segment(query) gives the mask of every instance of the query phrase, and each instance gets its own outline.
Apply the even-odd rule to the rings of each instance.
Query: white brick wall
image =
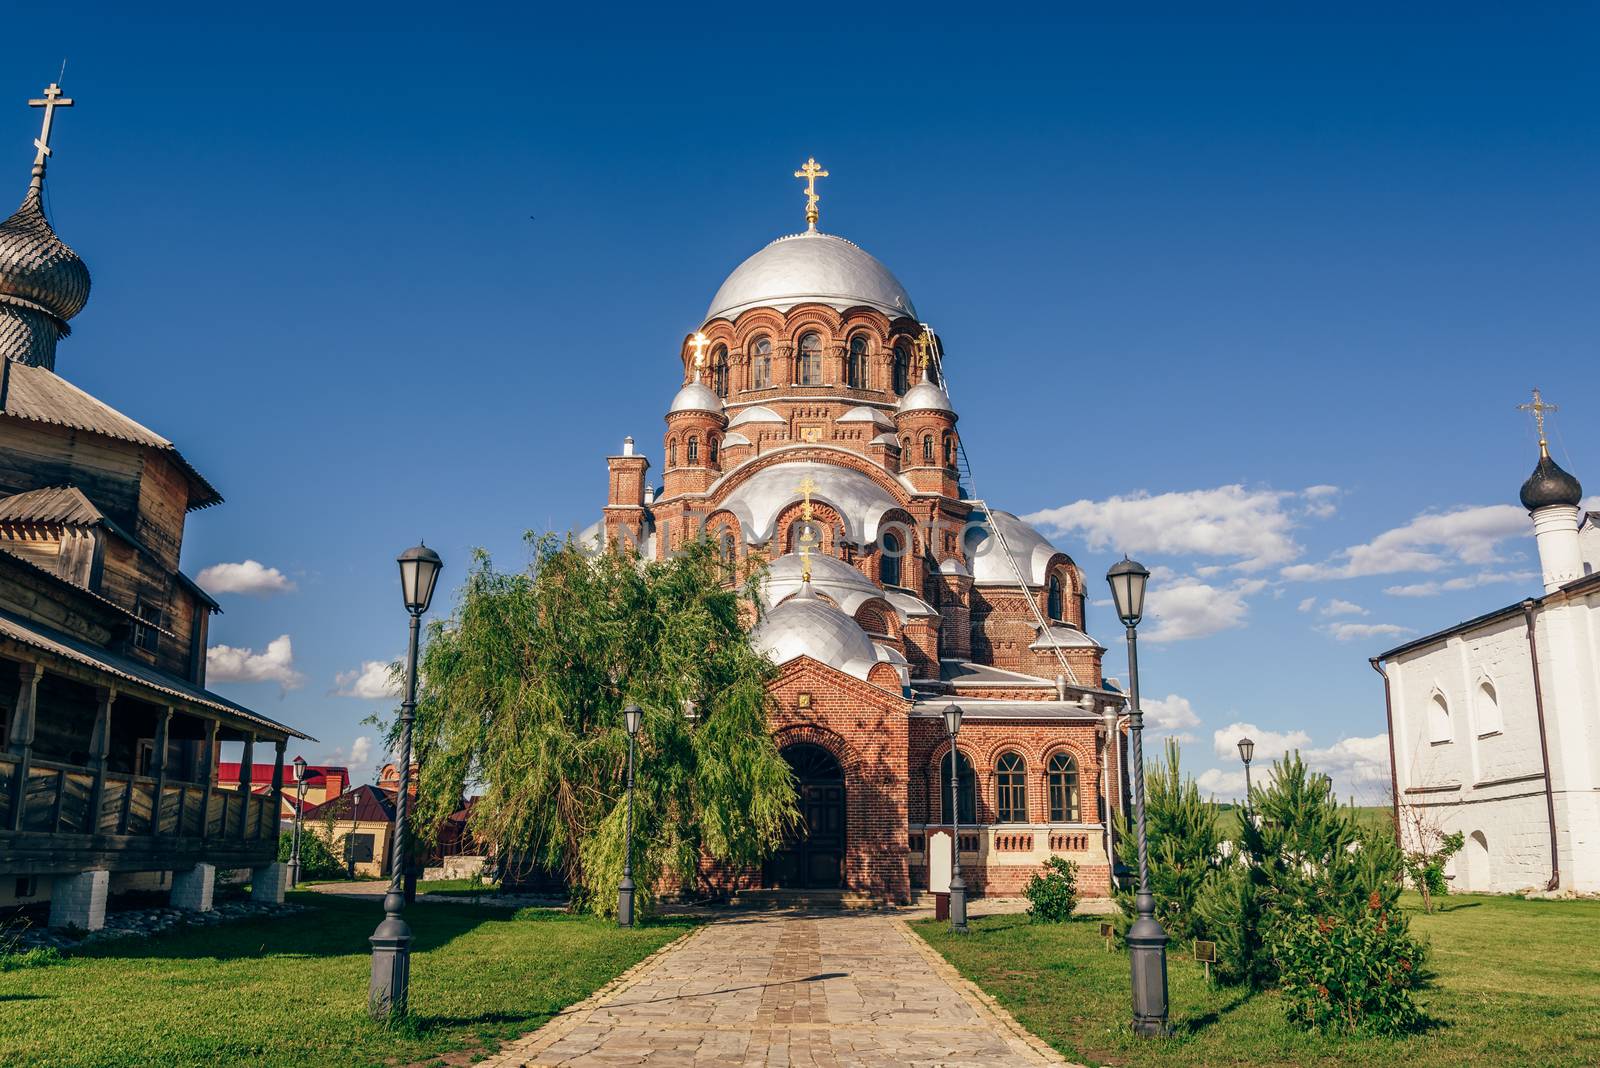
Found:
[[[253,902],[274,904],[283,902],[288,879],[288,871],[287,864],[277,862],[251,870],[251,897]]]
[[[186,871],[174,872],[170,900],[170,907],[204,912],[212,911],[216,869],[214,865],[200,863]]]

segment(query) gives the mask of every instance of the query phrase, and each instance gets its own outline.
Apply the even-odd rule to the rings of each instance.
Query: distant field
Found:
[[[1387,806],[1356,806],[1355,810],[1358,820],[1363,826],[1371,829],[1387,831],[1392,829],[1392,810]],[[1239,814],[1243,811],[1242,807],[1227,803],[1219,803],[1215,810],[1215,824],[1219,832],[1225,837],[1231,837],[1237,834]]]

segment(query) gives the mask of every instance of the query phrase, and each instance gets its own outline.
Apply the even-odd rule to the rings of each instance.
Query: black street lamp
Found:
[[[300,849],[301,827],[305,796],[307,784],[305,774],[307,763],[303,757],[297,755],[293,762],[294,776],[296,787],[296,799],[291,856],[289,866],[289,883],[291,887],[297,887],[300,879],[301,868]]]
[[[1255,743],[1249,737],[1241,737],[1237,743],[1239,754],[1244,765],[1246,782],[1246,792],[1245,805],[1247,816],[1251,807],[1251,786],[1250,767],[1253,757]]]
[[[1134,797],[1137,832],[1138,877],[1136,917],[1125,938],[1130,948],[1134,1031],[1147,1037],[1168,1034],[1168,989],[1166,959],[1167,936],[1155,915],[1155,904],[1149,882],[1144,775],[1142,752],[1142,713],[1139,701],[1136,628],[1142,617],[1145,591],[1150,573],[1143,566],[1126,558],[1112,566],[1107,575],[1119,619],[1125,624],[1128,649],[1130,731],[1133,751]]]
[[[634,907],[635,885],[631,872],[634,778],[634,764],[635,738],[642,722],[643,710],[635,704],[630,704],[623,709],[626,732],[628,739],[627,787],[627,809],[625,829],[625,850],[624,871],[618,887],[618,925],[624,927],[631,927],[634,923]]]
[[[968,931],[966,889],[961,872],[959,826],[959,764],[956,743],[963,713],[959,705],[952,703],[945,709],[944,716],[950,741],[952,826],[952,866],[949,887],[949,916],[952,933],[964,933]]]
[[[416,677],[421,617],[429,607],[443,560],[424,544],[407,550],[398,557],[404,603],[410,618],[404,697],[400,718],[399,780],[396,801],[395,830],[390,846],[390,884],[384,899],[385,916],[369,940],[373,948],[369,992],[369,1014],[377,1021],[403,1017],[407,1011],[411,931],[401,915],[405,904],[404,871],[406,864],[412,733],[416,704]]]

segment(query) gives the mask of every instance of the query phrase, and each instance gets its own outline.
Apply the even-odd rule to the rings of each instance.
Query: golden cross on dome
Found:
[[[818,205],[820,198],[815,189],[815,179],[829,176],[829,172],[821,168],[813,157],[808,159],[801,169],[794,172],[794,177],[807,179],[806,195],[808,199],[806,214],[808,225],[808,231],[815,232],[819,218],[819,210]]]
[[[931,347],[927,330],[925,326],[924,333],[918,336],[913,345],[918,356],[923,378],[926,379],[930,360]]]
[[[803,524],[798,543],[798,550],[802,560],[802,578],[804,583],[809,583],[811,579],[810,550],[814,540],[811,525],[813,515],[811,495],[817,487],[808,474],[802,480],[798,488],[802,496],[802,518]]]
[[[696,369],[695,380],[699,381],[701,372],[705,364],[704,348],[708,343],[708,339],[703,333],[697,332],[689,339],[695,350],[694,365]]]
[[[1540,390],[1535,386],[1532,391],[1532,402],[1518,405],[1518,410],[1531,411],[1534,415],[1539,437],[1539,443],[1542,457],[1549,458],[1545,428],[1545,413],[1559,411],[1558,406],[1544,402]]]
[[[44,98],[29,100],[29,107],[39,107],[44,109],[41,134],[34,142],[37,151],[29,193],[36,194],[42,189],[46,160],[52,153],[49,142],[53,124],[54,110],[58,107],[71,107],[74,103],[73,99],[64,97],[58,84],[52,82],[44,92]]]

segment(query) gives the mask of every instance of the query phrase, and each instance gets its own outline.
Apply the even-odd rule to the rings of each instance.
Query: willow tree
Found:
[[[643,903],[662,875],[693,886],[702,856],[737,867],[761,862],[797,817],[791,773],[772,740],[767,721],[771,664],[750,646],[744,625],[756,605],[754,577],[738,590],[726,589],[724,565],[709,542],[694,542],[672,560],[643,562],[631,551],[610,551],[590,558],[571,542],[530,536],[532,566],[517,572],[498,572],[487,555],[478,552],[449,619],[433,624],[422,660],[415,738],[420,768],[419,827],[437,826],[469,788],[480,793],[470,815],[469,830],[506,857],[564,873],[576,908],[612,912],[623,866],[627,738],[621,708],[632,702],[645,709],[637,745],[633,867]]]

